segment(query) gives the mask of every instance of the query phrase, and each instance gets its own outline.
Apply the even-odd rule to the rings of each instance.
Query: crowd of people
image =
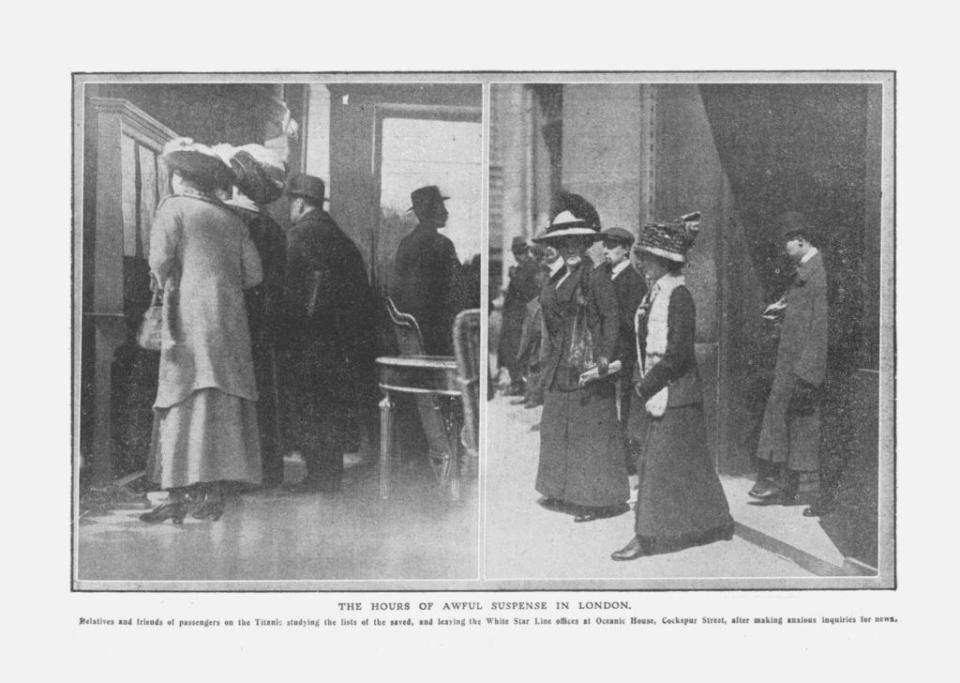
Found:
[[[521,237],[513,240],[514,265],[503,303],[503,325],[498,347],[498,365],[510,374],[503,391],[528,409],[543,404],[536,488],[542,508],[571,515],[579,523],[619,516],[634,507],[634,534],[628,543],[610,556],[619,562],[733,538],[734,524],[725,494],[708,450],[701,381],[695,351],[695,304],[682,272],[699,230],[700,213],[644,226],[637,237],[619,226],[602,230],[596,208],[581,196],[562,192],[551,224],[528,245]],[[826,281],[822,258],[811,242],[810,230],[802,214],[787,213],[778,220],[778,236],[796,271],[785,295],[764,313],[781,328],[774,383],[765,410],[758,450],[759,474],[750,494],[758,505],[796,505],[800,473],[817,470],[820,434],[819,405],[826,363]],[[587,251],[598,241],[603,244],[603,263],[594,264]],[[822,513],[815,504],[803,512],[813,517]]]
[[[181,137],[165,145],[161,158],[169,172],[171,194],[158,205],[152,226],[149,260],[152,284],[162,301],[159,378],[148,467],[149,480],[168,493],[166,500],[141,516],[142,521],[182,523],[186,515],[215,521],[224,514],[226,493],[234,487],[276,489],[284,484],[284,454],[299,450],[306,464],[306,477],[283,490],[334,493],[341,488],[345,453],[355,452],[360,444],[362,423],[376,411],[377,304],[360,251],[324,208],[328,200],[323,179],[302,173],[287,178],[286,164],[277,153],[259,144],[206,146]],[[451,328],[456,309],[450,282],[461,275],[452,241],[436,232],[446,222],[445,198],[435,185],[413,191],[411,208],[420,224],[402,241],[395,260],[392,294],[403,311],[413,313],[420,323],[427,353],[452,353]],[[267,208],[285,194],[289,201],[289,230],[282,229]]]

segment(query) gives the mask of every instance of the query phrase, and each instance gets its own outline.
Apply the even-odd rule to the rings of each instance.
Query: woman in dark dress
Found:
[[[276,348],[286,261],[286,238],[283,230],[264,208],[279,198],[283,191],[286,172],[286,165],[277,153],[259,144],[249,144],[238,148],[223,144],[214,148],[229,165],[235,176],[233,195],[226,203],[245,223],[262,262],[263,280],[261,284],[245,292],[252,347],[254,369],[259,395],[257,407],[263,469],[263,487],[268,488],[279,486],[283,480],[283,451],[280,435],[280,416]]]
[[[544,403],[541,425],[540,457],[536,488],[543,497],[539,502],[546,509],[574,514],[578,523],[619,515],[628,511],[629,488],[622,443],[617,426],[615,379],[607,373],[616,346],[619,322],[618,304],[608,273],[602,268],[595,269],[585,250],[599,238],[599,217],[591,205],[577,195],[563,194],[562,199],[568,207],[554,218],[546,232],[534,241],[556,246],[564,259],[564,266],[543,286],[540,296],[544,328],[543,373]],[[592,361],[600,378],[585,384],[579,382],[584,368],[583,349],[584,328],[589,331]]]
[[[635,249],[648,281],[648,292],[635,314],[638,361],[634,377],[637,400],[631,406],[629,433],[638,453],[639,490],[633,539],[622,549],[612,554],[613,560],[631,560],[645,555],[671,551],[733,537],[733,523],[724,493],[707,448],[701,383],[695,356],[695,306],[681,271],[696,235],[700,214],[690,214],[673,223],[645,226]]]

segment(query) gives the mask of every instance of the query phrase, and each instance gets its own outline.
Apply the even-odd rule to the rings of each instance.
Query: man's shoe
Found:
[[[611,554],[611,559],[617,561],[627,561],[637,559],[647,554],[644,545],[639,537],[634,536],[626,546],[619,550]]]
[[[808,517],[824,517],[836,511],[837,505],[838,504],[831,502],[818,501],[803,511],[803,516]]]
[[[631,510],[627,503],[613,506],[590,508],[585,508],[574,518],[574,522],[581,523],[618,516]]]
[[[781,489],[777,489],[772,494],[754,501],[747,503],[752,506],[772,506],[776,505],[787,506],[799,505],[797,494],[785,491]]]

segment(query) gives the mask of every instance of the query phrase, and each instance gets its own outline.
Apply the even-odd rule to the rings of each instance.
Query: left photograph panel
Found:
[[[74,76],[73,468],[73,589],[78,590],[421,590],[469,587],[478,581],[478,448],[481,304],[482,88],[476,83],[366,74],[349,83],[324,74],[217,75],[78,74]]]

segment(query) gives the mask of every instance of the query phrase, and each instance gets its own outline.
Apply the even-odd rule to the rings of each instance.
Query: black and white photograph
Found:
[[[490,85],[489,358],[493,387],[486,404],[485,578],[499,586],[571,588],[877,588],[894,586],[892,226],[892,73],[822,73],[744,74],[541,74]]]
[[[351,81],[309,74],[74,74],[74,585],[76,590],[310,590],[444,587],[479,576],[478,494],[483,158],[482,86],[442,75],[433,80],[368,75]]]
[[[74,317],[73,588],[82,591],[861,589],[893,587],[896,583],[893,421],[893,172],[894,78],[891,72],[356,74],[74,74]]]
[[[4,594],[13,679],[98,680],[383,678],[588,681],[628,676],[720,681],[757,677],[895,680],[947,666],[952,620],[953,365],[950,359],[955,139],[950,17],[932,8],[893,13],[865,3],[625,5],[552,5],[427,3],[263,6],[178,2],[146,8],[96,1],[11,14],[5,117],[7,252],[4,268],[7,454]]]

